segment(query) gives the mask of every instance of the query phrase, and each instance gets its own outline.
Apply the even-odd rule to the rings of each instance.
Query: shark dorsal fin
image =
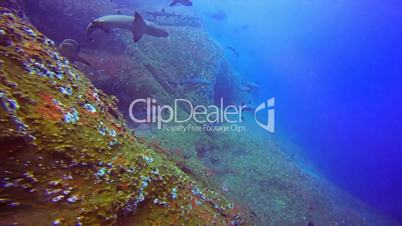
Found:
[[[138,12],[135,12],[135,18],[133,22],[133,34],[134,42],[138,42],[142,37],[145,34],[156,37],[166,37],[168,36],[168,32],[154,25],[150,24],[148,24]]]
[[[134,42],[138,42],[146,32],[147,26],[143,17],[137,12],[134,13],[135,18],[133,24],[133,36]]]
[[[136,11],[134,14],[135,19],[134,20],[134,24],[141,24],[145,25],[146,24],[145,21],[141,15]]]

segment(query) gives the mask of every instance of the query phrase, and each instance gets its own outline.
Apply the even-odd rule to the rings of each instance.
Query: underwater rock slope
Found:
[[[91,67],[77,65],[80,69],[88,75],[95,86],[103,90],[107,93],[119,97],[119,106],[122,111],[126,111],[134,98],[141,98],[154,97],[162,104],[171,104],[177,97],[189,99],[195,103],[208,105],[215,101],[220,101],[220,97],[224,97],[226,102],[243,102],[235,100],[235,94],[240,81],[231,69],[224,55],[224,49],[203,30],[200,26],[186,21],[192,20],[184,16],[158,11],[141,11],[142,16],[152,22],[161,26],[170,33],[168,38],[157,38],[144,36],[139,43],[134,43],[132,39],[132,33],[115,29],[108,33],[101,31],[95,31],[92,35],[93,41],[89,41],[84,31],[86,26],[95,18],[102,16],[114,14],[115,5],[107,0],[70,1],[66,0],[53,1],[45,0],[29,0],[17,6],[23,9],[31,22],[41,31],[57,43],[61,43],[66,38],[77,40],[82,45],[82,56],[91,63]],[[192,77],[208,80],[212,84],[201,89],[182,89],[173,84]],[[124,15],[133,15],[136,9],[124,7]],[[243,91],[242,96],[247,96]]]
[[[147,147],[147,144],[134,137],[126,127],[115,105],[116,99],[107,95],[93,87],[88,79],[57,52],[53,42],[23,20],[17,17],[4,8],[0,8],[0,177],[0,225],[7,225],[17,223],[24,225],[110,225],[114,224],[125,225],[138,225],[158,225],[177,224],[197,225],[206,222],[214,222],[219,225],[237,224],[241,221],[230,203],[215,193],[206,191],[165,158],[161,153]]]

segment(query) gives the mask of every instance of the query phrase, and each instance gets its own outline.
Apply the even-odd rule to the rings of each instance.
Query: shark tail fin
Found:
[[[134,25],[133,36],[134,42],[138,42],[146,32],[146,28],[147,26],[144,19],[143,18],[138,12],[135,12],[135,18],[133,24]]]
[[[147,24],[146,34],[156,37],[168,37],[168,32],[160,28],[154,26],[148,25]]]
[[[168,33],[164,30],[155,26],[149,25],[147,24],[141,15],[137,12],[135,12],[134,27],[133,34],[134,42],[138,42],[142,37],[145,34],[156,37],[167,37],[168,35]]]

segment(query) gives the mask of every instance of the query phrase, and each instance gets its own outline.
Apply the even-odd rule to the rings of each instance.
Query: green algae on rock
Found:
[[[198,225],[210,222],[219,225],[237,225],[243,222],[231,204],[215,192],[208,191],[191,179],[159,152],[145,145],[128,130],[116,106],[116,98],[110,97],[94,87],[86,77],[58,53],[53,41],[44,36],[33,27],[4,8],[0,8],[0,131],[0,207],[0,225],[7,225],[15,223],[26,225],[151,225],[164,225],[168,224],[181,225]]]

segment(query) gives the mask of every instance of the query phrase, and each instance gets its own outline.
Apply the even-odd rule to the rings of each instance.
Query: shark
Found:
[[[240,54],[237,49],[231,46],[227,46],[226,49],[227,49],[233,53],[236,57],[239,57]]]
[[[239,87],[239,91],[248,92],[249,92],[249,93],[255,89],[259,89],[260,87],[261,86],[255,83],[249,82],[245,82],[244,84]]]
[[[239,91],[246,92],[250,92],[253,90],[249,87],[247,86],[243,86],[243,85],[239,87]]]
[[[65,57],[71,62],[73,63],[77,61],[78,62],[80,62],[89,66],[91,64],[80,56],[81,47],[78,42],[72,39],[64,39],[60,44],[58,48],[61,55]]]
[[[173,0],[171,4],[170,5],[170,6],[174,6],[178,4],[181,4],[185,6],[191,6],[194,4],[190,1],[192,0]]]
[[[252,82],[247,82],[244,84],[247,88],[248,87],[252,89],[256,89],[260,88],[260,85],[257,84]]]
[[[226,11],[220,10],[214,13],[206,13],[206,15],[218,21],[222,21],[227,20],[227,16],[225,12]]]
[[[134,42],[138,42],[144,35],[147,35],[155,37],[168,37],[168,32],[164,30],[158,26],[150,22],[144,20],[142,16],[137,12],[135,12],[134,16],[120,15],[109,15],[98,18],[92,21],[88,26],[86,30],[87,36],[90,36],[95,29],[99,29],[103,31],[108,33],[113,28],[117,28],[131,31],[133,34],[133,38]]]

